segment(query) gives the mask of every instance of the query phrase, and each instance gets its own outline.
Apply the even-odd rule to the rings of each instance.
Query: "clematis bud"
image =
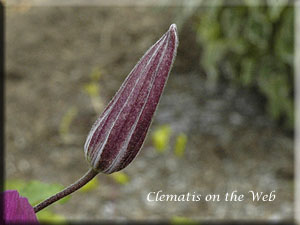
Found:
[[[144,55],[129,74],[117,93],[110,102],[98,119],[97,119],[88,135],[84,148],[86,158],[94,170],[109,174],[120,170],[124,168],[136,157],[143,143],[165,85],[176,55],[176,51],[178,44],[176,25],[172,24],[169,29]]]

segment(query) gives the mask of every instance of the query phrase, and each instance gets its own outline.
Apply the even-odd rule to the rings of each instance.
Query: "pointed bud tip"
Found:
[[[177,28],[176,24],[171,24],[170,29],[169,27],[170,32],[171,30],[176,33],[177,33]]]
[[[178,39],[177,28],[176,24],[171,24],[168,31],[169,33],[170,31],[173,36],[174,34],[176,44],[176,48],[178,44]]]

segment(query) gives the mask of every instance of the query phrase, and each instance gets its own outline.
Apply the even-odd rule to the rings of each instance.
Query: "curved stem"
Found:
[[[68,195],[74,192],[86,184],[95,177],[98,173],[98,172],[91,168],[92,169],[89,169],[87,173],[82,177],[74,183],[69,186],[63,190],[45,200],[34,207],[34,212],[36,213],[55,202]]]

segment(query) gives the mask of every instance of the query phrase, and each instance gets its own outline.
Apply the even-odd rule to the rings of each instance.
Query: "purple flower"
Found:
[[[31,206],[26,198],[19,195],[18,191],[14,190],[8,190],[3,193],[1,193],[1,199],[4,204],[4,218],[5,224],[15,223],[22,224],[38,224],[38,221],[36,215],[32,206]]]
[[[87,138],[85,145],[85,156],[88,161],[94,170],[106,173],[112,173],[120,170],[126,167],[135,157],[139,151],[143,143],[165,85],[176,55],[176,51],[178,44],[176,25],[172,24],[169,29],[144,55],[129,74],[117,93],[94,124]]]

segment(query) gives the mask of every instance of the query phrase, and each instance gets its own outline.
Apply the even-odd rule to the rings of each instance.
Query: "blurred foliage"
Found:
[[[101,70],[97,67],[94,67],[92,71],[89,76],[90,77],[90,81],[84,85],[83,90],[90,98],[93,106],[97,114],[103,110],[103,102],[101,98],[99,93],[100,89],[100,86],[99,81],[102,76]]]
[[[65,187],[59,184],[49,184],[34,180],[27,182],[20,180],[14,179],[16,180],[6,180],[5,185],[5,190],[18,190],[21,196],[26,197],[31,205],[33,206],[44,200],[50,196],[60,191]],[[61,215],[54,213],[48,209],[45,209],[36,214],[38,219],[40,223],[60,224],[67,224],[65,218]],[[70,195],[58,201],[61,205],[69,200],[71,196]]]
[[[99,85],[93,82],[89,83],[88,83],[84,85],[84,90],[89,96],[94,97],[98,95],[99,91]]]
[[[83,88],[82,88],[84,93],[86,93],[89,97],[91,101],[93,107],[96,113],[97,114],[103,110],[103,105],[102,100],[99,93],[100,87],[99,81],[102,75],[101,70],[97,67],[94,67],[89,75],[89,82],[84,84]],[[71,106],[66,112],[63,116],[60,123],[59,132],[60,136],[64,143],[72,143],[76,137],[74,137],[70,131],[70,127],[72,123],[78,114],[78,108],[74,106]]]
[[[89,76],[90,76],[91,80],[94,81],[98,82],[102,76],[102,73],[99,67],[94,67],[92,70],[92,71]]]
[[[64,225],[68,224],[65,218],[61,215],[56,214],[47,209],[43,209],[45,210],[42,210],[36,214],[38,219],[40,223],[45,224],[51,224]]]
[[[68,143],[72,141],[72,139],[69,132],[69,129],[72,122],[78,113],[78,109],[75,107],[71,107],[64,115],[60,123],[60,125],[59,132],[60,136],[64,142]]]
[[[99,186],[99,181],[97,177],[94,178],[85,185],[79,189],[79,192],[87,192],[91,191],[95,189]]]
[[[110,175],[110,177],[112,177],[114,181],[120,184],[124,185],[128,183],[129,181],[129,176],[125,173],[121,171],[119,172],[117,172]]]
[[[171,147],[170,139],[174,137],[171,137],[176,135],[177,134],[172,135],[173,132],[171,126],[168,124],[158,126],[151,134],[152,138],[152,142],[155,148],[155,149],[158,153],[162,153],[166,151],[167,149],[171,149],[170,145]],[[182,132],[175,137],[174,152],[175,156],[181,158],[179,157],[183,157],[185,151],[188,138],[186,134]]]
[[[19,194],[23,196],[20,191],[24,189],[25,188],[27,184],[26,182],[22,180],[15,179],[13,180],[6,180],[5,183],[5,188],[3,189],[8,190],[18,190]],[[28,197],[26,196],[25,196],[23,197]]]
[[[293,78],[294,34],[294,8],[283,4],[268,6],[250,6],[250,1],[246,1],[244,6],[229,7],[220,5],[216,7],[208,7],[201,11],[196,19],[196,26],[198,39],[203,49],[201,63],[207,74],[209,85],[213,85],[221,78],[229,81],[235,85],[256,89],[266,100],[266,109],[273,119],[279,121],[283,121],[285,128],[293,128],[294,120],[294,93]]]
[[[157,151],[161,153],[165,151],[169,145],[169,141],[171,133],[171,129],[169,125],[163,125],[154,130],[154,131],[152,135],[152,139],[154,146],[155,147]]]
[[[26,197],[31,205],[35,205],[65,188],[63,186],[59,184],[49,184],[34,180],[27,182],[26,182],[22,180],[6,180],[5,185],[5,189],[8,190],[18,190],[18,191],[22,196]],[[58,201],[61,205],[69,200],[71,196],[68,196]]]
[[[184,154],[186,147],[187,140],[187,136],[183,133],[182,133],[178,135],[176,139],[174,152],[177,157],[182,157]]]
[[[199,224],[199,223],[189,218],[180,216],[175,216],[171,218],[170,224],[175,225],[179,224],[182,225],[194,225]]]

